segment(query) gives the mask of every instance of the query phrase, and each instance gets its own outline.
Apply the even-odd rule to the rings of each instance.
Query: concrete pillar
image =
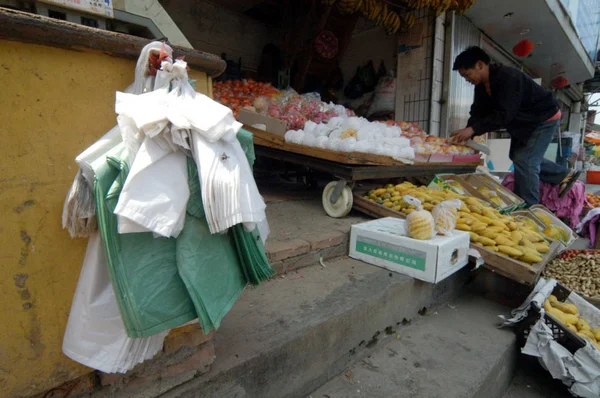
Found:
[[[571,107],[571,112],[568,127],[568,131],[577,133],[581,132],[582,124],[581,102],[579,101],[573,103]]]

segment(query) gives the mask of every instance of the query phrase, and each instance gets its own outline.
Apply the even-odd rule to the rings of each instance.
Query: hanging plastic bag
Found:
[[[435,234],[435,226],[433,217],[431,213],[423,209],[421,201],[413,196],[405,195],[402,199],[410,205],[416,207],[416,210],[411,213],[407,216],[405,225],[407,235],[411,238],[419,240],[430,240]]]
[[[458,199],[443,201],[432,210],[432,215],[435,221],[435,230],[437,234],[448,236],[452,234],[456,227],[457,215],[457,211],[462,207],[462,201]]]

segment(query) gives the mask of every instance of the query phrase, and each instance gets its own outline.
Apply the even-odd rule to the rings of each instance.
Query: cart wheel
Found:
[[[330,182],[323,190],[322,201],[323,206],[326,212],[330,217],[337,218],[345,217],[350,211],[353,205],[353,197],[351,188],[345,185],[345,181]],[[339,194],[339,196],[335,202],[330,201],[338,184],[344,184],[343,188]]]

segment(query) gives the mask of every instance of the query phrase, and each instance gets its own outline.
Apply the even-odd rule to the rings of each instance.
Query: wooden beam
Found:
[[[100,51],[108,55],[122,58],[137,59],[142,48],[152,40],[148,39],[99,29],[33,14],[6,9],[0,7],[0,39],[57,47],[79,52],[93,50]],[[215,77],[223,73],[227,63],[215,55],[177,46],[172,46],[176,57],[185,56],[185,60],[193,69],[204,72],[210,77]]]

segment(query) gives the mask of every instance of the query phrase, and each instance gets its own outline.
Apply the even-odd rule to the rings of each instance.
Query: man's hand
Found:
[[[453,142],[459,143],[463,143],[468,140],[472,138],[475,132],[474,132],[473,128],[469,127],[456,131],[451,134],[451,138]]]

